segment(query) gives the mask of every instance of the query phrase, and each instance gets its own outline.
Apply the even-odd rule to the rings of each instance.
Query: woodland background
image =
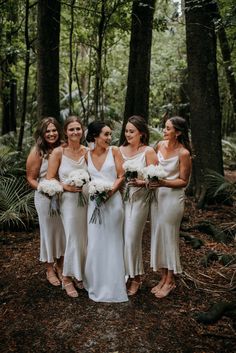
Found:
[[[3,352],[105,352],[134,353],[138,352],[189,353],[213,353],[232,352],[235,345],[235,295],[236,179],[236,86],[235,80],[236,60],[236,6],[234,0],[184,0],[175,2],[171,0],[0,0],[0,225],[1,263],[0,322],[3,328],[0,343]],[[192,178],[187,191],[186,209],[181,231],[181,255],[185,272],[177,280],[177,291],[160,303],[151,297],[150,289],[157,279],[149,270],[149,223],[147,223],[144,236],[145,284],[137,298],[132,298],[127,306],[106,306],[89,303],[84,291],[76,304],[46,283],[44,272],[38,261],[39,240],[37,218],[34,206],[33,195],[25,180],[25,161],[34,142],[33,135],[37,122],[47,115],[56,117],[61,123],[71,113],[79,115],[85,125],[94,119],[109,120],[113,127],[113,143],[118,145],[123,142],[125,124],[129,116],[136,114],[144,116],[150,127],[152,145],[161,139],[164,119],[168,116],[181,115],[188,120],[194,153]],[[212,304],[214,309],[205,315],[198,312],[209,310]]]

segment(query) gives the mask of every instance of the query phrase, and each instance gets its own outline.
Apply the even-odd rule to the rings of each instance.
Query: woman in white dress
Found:
[[[144,273],[142,254],[142,237],[145,224],[146,223],[149,211],[149,202],[147,202],[147,192],[145,180],[134,179],[128,183],[130,188],[130,198],[124,202],[125,215],[124,226],[124,251],[126,276],[128,276],[127,287],[128,295],[130,296],[136,294],[141,285],[141,277]],[[137,116],[131,116],[128,120],[125,130],[125,142],[120,148],[124,161],[133,161],[141,169],[151,164],[156,164],[157,162],[156,154],[153,148],[148,146],[149,138],[149,130],[144,118]]]
[[[51,117],[48,117],[41,120],[35,133],[35,137],[36,143],[30,152],[26,164],[27,180],[31,186],[35,191],[35,205],[38,215],[40,231],[40,261],[46,263],[46,277],[51,284],[59,287],[62,276],[63,259],[65,248],[65,236],[63,227],[60,216],[50,217],[49,213],[50,199],[37,191],[38,185],[46,176],[48,165],[48,160],[50,159],[53,149],[61,144],[61,129],[59,124],[55,118]]]
[[[157,203],[154,198],[152,203],[151,214],[152,225],[151,229],[151,266],[155,272],[160,269],[162,274],[160,282],[151,290],[157,298],[162,298],[168,295],[175,287],[175,280],[174,275],[182,272],[179,251],[179,230],[184,210],[184,189],[188,183],[191,171],[191,150],[188,133],[188,128],[185,119],[178,117],[172,117],[167,120],[165,124],[164,135],[164,140],[159,142],[157,146],[157,156],[159,164],[164,168],[167,176],[165,179],[150,183],[150,188],[156,188],[156,195]]]
[[[82,206],[78,205],[78,192],[82,192],[82,189],[73,185],[69,185],[65,182],[71,172],[78,169],[83,169],[87,170],[87,165],[85,159],[85,155],[87,151],[86,147],[80,144],[83,136],[83,128],[80,119],[76,116],[71,116],[66,119],[64,126],[64,132],[66,139],[66,145],[54,149],[48,167],[47,179],[59,178],[64,190],[61,199],[60,209],[62,221],[64,226],[66,237],[66,245],[63,270],[63,287],[66,291],[67,295],[74,298],[79,296],[78,295],[73,279],[77,279],[76,284],[81,288],[84,275],[85,258],[86,254],[87,238],[87,205]]]
[[[119,190],[123,180],[122,158],[118,148],[114,146],[110,146],[111,140],[111,129],[103,122],[95,121],[89,124],[86,138],[89,143],[94,143],[95,147],[89,152],[87,157],[88,163],[88,169],[92,181],[105,181],[113,183],[112,191],[110,191],[107,199],[101,210],[102,224],[90,222],[95,206],[94,201],[89,200],[88,213],[88,241],[87,256],[85,270],[85,287],[89,293],[89,298],[97,302],[124,302],[128,300],[125,283],[125,276],[123,252],[123,208],[122,199]]]

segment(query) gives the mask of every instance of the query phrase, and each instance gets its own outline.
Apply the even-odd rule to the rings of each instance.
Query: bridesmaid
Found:
[[[110,145],[111,141],[111,128],[103,122],[95,121],[89,124],[86,140],[90,143],[94,143],[94,149],[88,152],[88,170],[92,180],[113,182],[113,188],[109,196],[102,209],[102,224],[97,223],[88,223],[88,244],[85,272],[86,283],[85,286],[88,291],[89,298],[97,302],[124,302],[128,300],[125,283],[125,275],[123,253],[123,212],[122,199],[119,190],[123,180],[122,158],[118,148]],[[94,208],[94,202],[90,200],[88,208],[88,222],[89,222]]]
[[[152,222],[151,233],[151,266],[155,272],[160,269],[162,274],[160,282],[151,290],[157,298],[162,298],[168,295],[175,287],[175,283],[174,274],[181,273],[181,268],[179,252],[179,230],[184,210],[184,189],[188,183],[191,171],[191,150],[188,133],[188,128],[185,119],[178,117],[171,117],[166,122],[164,132],[164,140],[159,142],[157,146],[157,155],[159,163],[163,168],[168,176],[165,179],[150,183],[150,188],[156,188],[156,196],[157,202],[153,201],[151,209],[151,218]]]
[[[35,133],[35,145],[32,149],[27,159],[26,166],[27,180],[31,186],[35,191],[34,199],[39,221],[40,233],[40,261],[45,262],[46,264],[46,276],[51,285],[59,286],[62,275],[63,259],[65,247],[65,236],[63,227],[60,216],[50,217],[49,214],[49,208],[50,202],[48,197],[37,191],[38,185],[46,176],[48,165],[48,161],[51,157],[52,150],[61,144],[61,129],[59,124],[55,118],[51,117],[48,117],[41,120]]]
[[[136,179],[128,183],[131,187],[131,199],[124,202],[125,214],[124,228],[125,256],[125,265],[126,275],[128,276],[127,287],[128,295],[131,296],[136,294],[141,285],[141,280],[140,275],[144,274],[142,254],[142,237],[145,224],[147,220],[149,209],[149,203],[145,200],[147,193],[145,181]],[[148,146],[149,140],[149,132],[148,127],[144,119],[140,116],[131,116],[128,120],[125,130],[125,142],[120,148],[124,160],[134,161],[140,168],[142,168],[151,164],[156,164],[157,160],[155,152],[153,148]]]
[[[66,245],[64,261],[63,276],[63,286],[66,291],[67,295],[74,298],[79,296],[74,284],[73,278],[77,279],[79,287],[82,288],[82,282],[84,275],[84,270],[87,240],[87,206],[78,206],[78,192],[81,192],[81,188],[75,186],[67,185],[65,182],[71,171],[78,169],[87,169],[87,165],[85,160],[85,156],[87,149],[80,143],[83,136],[83,127],[80,119],[76,116],[71,116],[66,119],[64,126],[64,132],[66,140],[66,145],[57,148],[53,151],[48,168],[47,179],[56,178],[58,177],[63,186],[64,191],[62,195],[60,211],[61,209],[61,216],[65,231],[66,237]]]

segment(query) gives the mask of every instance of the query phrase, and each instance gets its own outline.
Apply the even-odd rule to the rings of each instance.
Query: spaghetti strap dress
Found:
[[[66,237],[66,246],[64,259],[63,276],[74,277],[80,281],[84,279],[84,271],[87,242],[87,205],[81,206],[78,205],[78,193],[64,191],[62,195],[60,208],[62,221],[64,226]],[[65,182],[71,172],[78,169],[83,169],[87,170],[87,164],[83,155],[78,161],[76,161],[66,156],[63,150],[61,162],[58,172],[59,178],[61,182]],[[83,187],[83,192],[86,193],[86,187]]]
[[[142,243],[143,231],[148,217],[149,211],[149,203],[147,195],[148,191],[143,187],[130,187],[130,197],[128,201],[124,201],[124,209],[125,213],[124,222],[124,249],[125,267],[126,275],[132,278],[136,277],[135,276],[144,274],[143,258],[142,253]],[[131,157],[127,157],[123,152],[122,148],[120,148],[124,161],[130,160],[135,161],[135,164],[139,165],[140,168],[146,167],[146,163],[145,152],[151,147],[147,147],[144,151],[135,155]]]
[[[54,216],[52,217],[49,215],[50,199],[46,196],[36,190],[34,196],[34,200],[36,209],[38,216],[40,232],[40,261],[44,262],[53,263],[57,259],[64,255],[65,249],[65,237],[64,228],[60,216]],[[40,169],[38,181],[39,182],[45,179],[48,167],[48,159],[43,158],[42,163]]]
[[[156,198],[154,198],[151,207],[151,266],[154,271],[163,268],[171,270],[176,274],[181,273],[182,271],[180,260],[179,245],[179,230],[184,211],[184,203],[185,193],[184,188],[176,188],[160,187],[156,189]],[[165,159],[160,151],[158,151],[157,156],[160,164],[163,168],[167,175],[166,179],[173,180],[179,177],[179,155]]]
[[[94,201],[89,201],[88,212],[88,241],[87,256],[85,270],[85,280],[84,285],[88,292],[89,298],[96,302],[123,302],[128,301],[125,282],[125,275],[123,251],[123,218],[124,214],[123,209],[122,199],[119,191],[118,191],[110,197],[102,207],[102,223],[89,223],[92,214],[95,207]],[[91,158],[90,152],[88,152],[88,170],[92,180],[113,182],[117,179],[117,175],[115,163],[112,151],[112,147],[110,147],[103,165],[100,171],[96,169]]]

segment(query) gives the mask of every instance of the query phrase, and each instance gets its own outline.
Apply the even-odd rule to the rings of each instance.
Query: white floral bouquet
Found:
[[[49,212],[50,216],[59,215],[60,215],[59,200],[60,197],[63,191],[63,188],[59,181],[55,179],[50,179],[52,180],[43,179],[45,180],[40,181],[37,188],[37,191],[43,194],[49,198],[50,200]]]
[[[91,217],[89,223],[97,223],[98,220],[100,225],[102,223],[101,208],[102,206],[105,202],[107,200],[109,191],[111,191],[113,187],[113,183],[106,181],[98,180],[94,180],[89,183],[89,191],[88,189],[90,199],[91,201],[95,201],[95,207]]]
[[[151,181],[157,181],[166,177],[167,175],[164,169],[161,165],[152,165],[151,163],[151,165],[144,167],[141,172],[143,178],[147,184]],[[151,201],[153,198],[155,194],[154,190],[149,190],[147,197],[147,201]]]
[[[82,169],[76,169],[78,170],[73,170],[69,175],[67,179],[66,179],[64,183],[68,185],[70,185],[82,188],[85,184],[89,182],[90,178],[88,173],[86,170]],[[87,199],[83,192],[82,191],[78,193],[78,206],[83,206],[87,204]]]
[[[161,165],[155,165],[151,164],[151,165],[144,167],[141,172],[144,180],[148,182],[151,181],[157,181],[166,177],[166,173],[164,169]]]
[[[123,168],[125,172],[125,177],[126,185],[124,195],[124,201],[128,201],[126,200],[130,199],[130,186],[126,184],[133,179],[138,178],[139,175],[141,170],[140,167],[140,165],[136,163],[137,162],[130,160],[128,160],[123,163]]]

